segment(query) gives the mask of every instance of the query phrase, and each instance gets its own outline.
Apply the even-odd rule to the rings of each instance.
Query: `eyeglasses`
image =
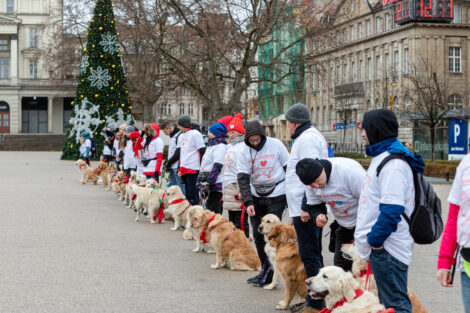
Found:
[[[252,144],[256,144],[260,142],[261,140],[261,136],[260,138],[250,139],[248,139],[248,142]]]

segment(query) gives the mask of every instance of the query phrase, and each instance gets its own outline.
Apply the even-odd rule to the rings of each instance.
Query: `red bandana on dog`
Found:
[[[159,220],[160,225],[162,220],[162,219],[164,215],[163,213],[163,209],[164,205],[163,202],[165,195],[165,193],[164,192],[161,200],[161,202],[160,207],[158,212],[153,218],[154,221],[156,221],[158,217]]]
[[[79,167],[79,169],[83,169],[81,168],[86,167],[86,164],[81,164]]]
[[[205,232],[207,229],[207,227],[204,227],[202,231],[199,239],[205,244],[206,243],[208,243],[207,238],[206,240]],[[215,219],[216,215],[215,213],[210,219],[208,222],[208,225]]]
[[[343,299],[339,301],[333,306],[332,310],[325,308],[318,313],[331,313],[334,309],[343,305],[348,301],[344,298]],[[357,289],[355,290],[356,296],[353,298],[356,299],[363,295],[364,293],[365,292],[360,289]],[[395,312],[393,308],[390,308],[380,312],[378,313],[393,313]]]

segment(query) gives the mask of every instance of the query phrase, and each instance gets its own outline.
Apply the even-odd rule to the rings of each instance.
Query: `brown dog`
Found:
[[[272,227],[268,237],[270,245],[276,249],[276,266],[285,283],[284,299],[280,301],[276,309],[288,309],[289,305],[296,295],[306,299],[308,292],[305,282],[307,277],[304,265],[299,255],[297,242],[296,241],[296,234],[293,226],[284,224],[280,224]]]
[[[108,179],[109,169],[108,165],[104,162],[100,162],[98,166],[99,170],[99,175],[101,178],[103,183],[103,187],[107,188],[108,186]]]
[[[94,168],[91,168],[91,167],[87,165],[85,161],[81,159],[80,159],[76,161],[76,164],[78,168],[82,175],[81,184],[85,184],[89,181],[91,181],[96,185],[98,181],[99,177],[98,178],[99,173],[99,169],[98,167]]]
[[[111,188],[112,180],[115,175],[116,175],[117,171],[117,167],[115,163],[114,162],[110,162],[108,166],[108,175],[106,178],[107,182],[107,186],[106,190],[110,190]]]
[[[125,175],[123,171],[118,171],[112,180],[111,186],[113,191],[120,191],[120,196],[118,200],[121,201],[124,199],[126,188],[125,179]]]
[[[216,253],[216,263],[210,266],[215,269],[223,267],[227,267],[232,270],[247,271],[261,270],[261,262],[255,250],[243,232],[235,228],[234,224],[221,215],[207,210],[200,210],[195,213],[194,218],[191,223],[191,227],[195,230],[201,229],[202,236],[206,238]]]

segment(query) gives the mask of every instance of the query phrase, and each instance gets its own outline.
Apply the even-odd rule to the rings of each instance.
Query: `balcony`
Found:
[[[355,82],[357,83],[352,83],[341,85],[335,86],[334,89],[334,96],[332,96],[336,99],[346,98],[363,97],[364,95],[364,86],[362,82]]]
[[[18,79],[0,79],[0,87],[9,87],[32,88],[54,88],[69,89],[76,88],[78,82],[74,80],[61,80],[39,79]]]

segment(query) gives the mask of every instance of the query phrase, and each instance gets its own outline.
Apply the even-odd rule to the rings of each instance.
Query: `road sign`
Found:
[[[449,159],[454,159],[451,155],[463,155],[467,154],[467,123],[465,120],[453,119],[449,119],[448,137],[449,151],[448,149]]]

